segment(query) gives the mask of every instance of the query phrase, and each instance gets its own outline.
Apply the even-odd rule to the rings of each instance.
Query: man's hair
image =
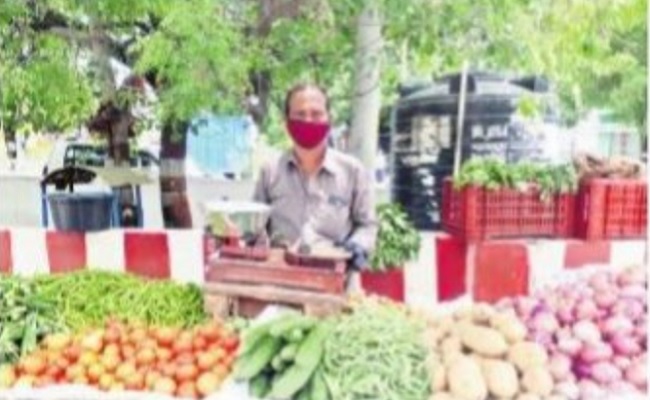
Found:
[[[315,83],[302,82],[294,85],[287,91],[285,98],[284,107],[284,111],[285,117],[289,118],[290,107],[290,103],[293,96],[297,93],[310,89],[314,89],[320,91],[324,95],[326,104],[326,109],[329,114],[330,108],[330,102],[329,97],[326,90],[321,86]]]

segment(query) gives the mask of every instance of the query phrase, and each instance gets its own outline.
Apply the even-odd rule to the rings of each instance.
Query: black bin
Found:
[[[78,231],[83,232],[104,230],[111,227],[111,216],[113,208],[114,196],[110,193],[54,193],[46,195],[52,212],[52,218],[56,229],[62,231]]]
[[[72,166],[66,167],[53,171],[46,175],[41,182],[43,226],[48,227],[48,204],[49,204],[55,229],[62,231],[75,232],[83,232],[104,230],[110,228],[114,223],[115,197],[112,193],[98,192],[74,192],[74,184],[89,183],[98,175],[93,171],[86,168]],[[51,193],[47,193],[47,186],[53,186],[58,191]]]

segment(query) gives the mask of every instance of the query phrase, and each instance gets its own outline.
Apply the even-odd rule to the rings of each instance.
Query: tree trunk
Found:
[[[5,147],[9,161],[13,163],[17,157],[17,147],[16,136],[15,132],[11,129],[5,129],[4,134]]]
[[[358,31],[357,36],[356,75],[356,86],[354,96],[351,128],[350,147],[351,152],[359,158],[368,169],[373,170],[374,168],[378,142],[379,120],[381,106],[380,61],[382,49],[381,20],[380,12],[372,5],[367,5],[358,19],[357,26]]]
[[[192,221],[187,192],[187,182],[185,170],[187,123],[172,123],[166,122],[163,127],[161,140],[160,161],[160,184],[162,213],[166,228],[192,228]]]

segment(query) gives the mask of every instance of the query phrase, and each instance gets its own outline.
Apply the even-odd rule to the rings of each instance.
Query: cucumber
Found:
[[[285,334],[284,339],[292,343],[298,343],[305,339],[306,334],[305,330],[297,328]]]
[[[280,354],[281,358],[284,360],[289,362],[294,360],[295,357],[297,353],[299,346],[298,344],[294,343],[290,343],[283,348]]]
[[[297,392],[305,387],[320,364],[324,348],[324,342],[331,329],[331,325],[327,323],[323,323],[316,326],[300,346],[293,365],[289,368],[273,383],[270,395],[271,398],[278,399],[291,399]]]
[[[327,385],[323,376],[323,371],[320,365],[313,375],[310,381],[311,397],[312,400],[328,400],[330,399],[328,390]]]
[[[282,341],[278,338],[266,336],[261,341],[255,348],[255,350],[239,358],[236,364],[234,374],[235,379],[240,380],[249,380],[260,373],[280,350],[282,346]]]
[[[271,327],[269,331],[270,334],[275,337],[281,337],[291,332],[296,329],[311,329],[315,325],[316,321],[311,317],[306,316],[299,314],[295,315],[288,315],[280,319],[274,324]]]
[[[285,363],[280,353],[277,353],[273,358],[271,362],[271,365],[274,371],[280,371],[284,368],[285,364]]]
[[[240,354],[241,355],[247,354],[254,350],[257,345],[261,342],[264,337],[269,335],[269,330],[272,326],[273,320],[253,327],[249,329],[244,333],[243,338],[243,344],[241,349]]]
[[[270,377],[265,374],[259,374],[253,378],[250,382],[250,392],[254,397],[262,399],[266,397],[271,387]]]

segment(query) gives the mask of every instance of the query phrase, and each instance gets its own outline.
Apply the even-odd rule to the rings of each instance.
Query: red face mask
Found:
[[[305,149],[312,149],[319,145],[326,137],[329,131],[330,127],[329,123],[325,123],[309,122],[297,120],[289,120],[287,123],[287,128],[295,144]]]

